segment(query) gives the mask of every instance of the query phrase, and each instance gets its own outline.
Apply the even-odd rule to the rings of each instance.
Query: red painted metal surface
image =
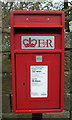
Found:
[[[12,69],[12,100],[13,112],[18,113],[34,113],[53,112],[60,112],[63,110],[64,106],[64,13],[61,11],[15,11],[11,12],[11,51]],[[48,67],[48,97],[46,98],[31,98],[30,95],[30,71],[30,66],[32,65],[39,65],[39,66],[43,65],[47,65]],[[21,36],[54,36],[55,38],[55,48],[53,49],[21,49]],[[38,55],[42,56],[42,62],[36,62],[36,56],[38,56]]]

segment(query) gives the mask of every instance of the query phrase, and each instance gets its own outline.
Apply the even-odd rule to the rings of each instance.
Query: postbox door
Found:
[[[35,109],[39,109],[45,108],[43,109],[54,108],[59,108],[60,104],[60,72],[60,64],[61,54],[15,54],[16,66],[16,98],[17,110]],[[40,74],[38,73],[35,72],[40,72]]]

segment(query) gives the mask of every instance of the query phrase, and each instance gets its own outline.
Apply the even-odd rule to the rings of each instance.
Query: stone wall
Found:
[[[3,101],[2,106],[2,117],[5,118],[9,118],[9,119],[10,120],[10,118],[13,118],[13,119],[14,120],[14,118],[30,118],[32,117],[32,114],[16,114],[12,113],[12,102],[11,97],[12,93],[11,82],[11,75],[12,77],[11,70],[11,62],[10,47],[10,35],[7,36],[7,39],[4,34],[3,38],[2,49],[2,103]],[[72,120],[72,33],[65,33],[65,79],[64,94],[64,108],[63,112],[59,113],[43,113],[43,118],[61,118],[61,119],[62,120],[62,118],[67,118],[65,119],[67,120],[68,118]],[[0,72],[0,76],[1,78],[1,74]]]

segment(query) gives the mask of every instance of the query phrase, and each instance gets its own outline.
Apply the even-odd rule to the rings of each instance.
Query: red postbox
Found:
[[[60,112],[63,110],[64,102],[64,13],[61,11],[14,11],[12,12],[11,13],[11,52],[12,58],[11,56],[12,62],[12,98],[13,108],[13,112],[18,113],[34,113],[53,112]]]

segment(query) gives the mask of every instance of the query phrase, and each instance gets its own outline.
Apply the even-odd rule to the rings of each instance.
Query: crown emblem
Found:
[[[26,47],[35,47],[37,43],[36,39],[32,39],[32,41],[30,36],[28,41],[28,39],[24,39],[23,42],[23,43],[25,46]]]

